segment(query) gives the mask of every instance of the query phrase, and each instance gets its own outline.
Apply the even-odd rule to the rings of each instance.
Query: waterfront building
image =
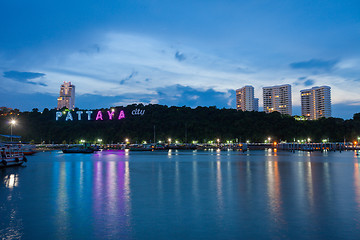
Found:
[[[254,111],[258,112],[259,110],[259,98],[254,98],[254,101],[253,105]]]
[[[301,100],[302,116],[306,117],[306,119],[311,120],[315,120],[324,117],[326,118],[331,117],[331,88],[328,86],[321,86],[319,87],[314,87],[310,89],[305,89],[300,91],[301,96]]]
[[[236,100],[237,110],[246,111],[254,111],[254,87],[252,86],[245,86],[241,88],[236,90]]]
[[[69,109],[74,109],[75,107],[75,85],[72,85],[71,82],[64,82],[61,86],[60,91],[60,95],[58,99],[57,98],[58,102],[57,109],[61,109],[61,108],[65,107]]]
[[[263,87],[263,106],[264,110],[266,113],[270,113],[276,111],[280,112],[281,114],[285,114],[292,115],[292,104],[291,89],[291,85],[287,84],[284,85],[272,86],[267,87]]]

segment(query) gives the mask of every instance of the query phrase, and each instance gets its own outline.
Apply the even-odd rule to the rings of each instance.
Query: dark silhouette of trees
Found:
[[[248,140],[252,142],[262,142],[269,137],[274,141],[286,141],[291,142],[300,139],[306,139],[310,138],[312,142],[320,142],[323,138],[331,141],[355,141],[360,134],[360,113],[354,114],[354,119],[346,120],[338,118],[324,118],[314,121],[298,121],[293,117],[276,112],[269,114],[262,112],[244,112],[233,109],[219,109],[215,107],[198,107],[193,109],[188,107],[170,107],[162,105],[152,104],[146,106],[133,104],[125,107],[115,107],[115,116],[113,120],[108,120],[108,109],[101,109],[105,120],[94,121],[98,110],[93,110],[93,120],[87,121],[86,109],[77,109],[71,112],[73,116],[73,121],[65,121],[65,116],[55,121],[57,109],[45,109],[41,112],[36,110],[8,115],[0,117],[0,133],[9,134],[9,118],[17,117],[17,124],[13,129],[14,134],[23,136],[23,141],[29,141],[52,143],[75,143],[82,139],[92,142],[102,139],[103,143],[113,143],[124,142],[126,137],[132,142],[153,142],[154,136],[154,126],[156,126],[156,140],[167,141],[168,137],[173,141],[186,142],[197,141],[201,142],[214,141],[218,138],[222,141],[244,142]],[[131,112],[136,109],[146,110],[144,115],[132,115]],[[118,121],[118,114],[122,109],[127,117]],[[83,111],[82,120],[78,121],[76,111]]]

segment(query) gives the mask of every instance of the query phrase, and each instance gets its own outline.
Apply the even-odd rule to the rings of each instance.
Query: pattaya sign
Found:
[[[57,121],[65,116],[65,121],[73,121],[75,117],[78,121],[85,120],[89,120],[87,121],[94,120],[98,121],[109,120],[120,120],[125,118],[125,112],[122,110],[118,113],[115,112],[115,110],[109,110],[104,112],[100,110],[98,111],[94,111],[88,110],[90,111],[70,111],[62,112],[60,111],[56,112],[56,121]],[[146,110],[136,109],[132,110],[131,114],[135,116],[138,115],[143,116]]]

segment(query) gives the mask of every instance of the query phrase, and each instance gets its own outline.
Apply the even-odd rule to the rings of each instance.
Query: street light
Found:
[[[170,145],[171,143],[171,138],[168,138],[168,141]]]
[[[10,133],[11,137],[11,143],[12,141],[12,129],[13,125],[16,125],[16,122],[13,118],[10,122],[10,126],[11,134]]]

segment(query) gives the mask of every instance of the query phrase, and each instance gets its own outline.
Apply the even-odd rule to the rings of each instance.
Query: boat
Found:
[[[132,144],[126,147],[126,149],[129,149],[131,151],[152,151],[153,149],[152,145],[148,144]]]
[[[64,149],[61,151],[64,153],[94,153],[94,149],[89,148],[85,148],[76,147],[72,148]]]
[[[23,144],[22,147],[24,156],[25,155],[32,155],[36,153],[35,148],[35,146],[33,145]]]
[[[68,148],[62,150],[63,153],[94,153],[95,149],[89,144],[87,143],[85,143],[81,145],[76,145],[72,147]]]
[[[0,163],[0,167],[18,166],[23,164],[23,163],[28,161],[24,155],[21,143],[11,142],[1,142],[0,145],[0,152],[1,158]],[[20,136],[0,135],[1,137],[8,138],[21,138]]]

